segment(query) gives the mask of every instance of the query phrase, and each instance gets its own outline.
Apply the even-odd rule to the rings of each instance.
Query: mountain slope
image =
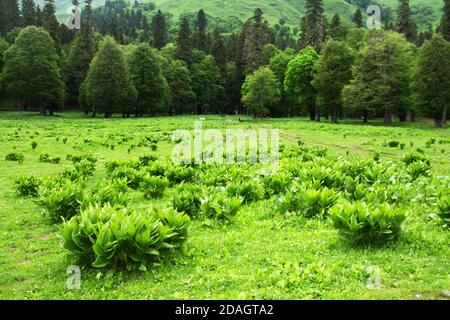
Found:
[[[151,2],[155,3],[157,8],[172,13],[176,19],[180,14],[197,12],[202,7],[207,13],[207,14],[225,19],[233,16],[238,18],[243,21],[251,16],[256,7],[260,7],[264,12],[266,19],[272,24],[278,22],[280,18],[284,19],[288,25],[295,26],[299,24],[300,19],[304,14],[305,0],[197,0],[140,0],[140,2]],[[362,3],[366,2],[373,3],[377,2],[381,4],[387,16],[394,17],[398,2],[397,0],[378,0],[374,1],[354,0],[324,0],[325,6],[325,14],[330,18],[333,14],[338,13],[348,20],[355,11],[357,7],[356,3]],[[410,0],[415,20],[418,24],[420,28],[424,28],[429,23],[433,23],[434,27],[438,24],[442,13],[443,0]],[[58,15],[61,20],[65,20],[67,16],[70,12],[71,0],[56,0]],[[94,0],[94,6],[97,7],[104,4],[105,0]],[[128,0],[133,4],[135,0]]]

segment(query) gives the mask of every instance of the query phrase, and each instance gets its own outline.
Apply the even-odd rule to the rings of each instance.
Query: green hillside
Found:
[[[176,19],[181,13],[190,13],[195,12],[202,8],[210,15],[224,19],[231,17],[236,17],[243,21],[250,17],[256,7],[260,7],[264,12],[266,19],[272,24],[278,22],[280,18],[285,19],[288,25],[297,26],[301,17],[304,13],[304,8],[305,0],[194,0],[141,0],[141,2],[152,2],[156,4],[157,8],[171,12]],[[377,3],[381,4],[384,10],[384,16],[394,18],[397,5],[397,0],[378,0],[374,1],[366,0],[324,0],[326,16],[330,17],[335,13],[339,13],[342,17],[350,18],[359,4],[364,7],[364,3]],[[440,20],[443,0],[411,0],[411,4],[414,17],[420,28],[425,28],[429,22],[436,26]],[[58,14],[61,20],[65,19],[72,0],[56,0]],[[103,5],[104,0],[94,0],[95,6]]]

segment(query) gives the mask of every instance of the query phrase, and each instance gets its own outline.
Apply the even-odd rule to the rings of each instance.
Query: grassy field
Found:
[[[42,214],[43,210],[33,199],[18,196],[14,184],[15,177],[24,174],[53,175],[72,163],[65,158],[69,154],[92,153],[98,160],[94,176],[87,179],[88,185],[105,176],[105,162],[116,159],[134,159],[142,155],[169,156],[174,144],[161,139],[155,152],[147,145],[138,146],[147,135],[168,134],[179,128],[193,129],[197,116],[134,119],[90,119],[74,113],[67,113],[51,118],[42,118],[34,114],[0,112],[0,283],[0,299],[445,299],[450,286],[450,234],[433,212],[433,207],[416,198],[408,205],[410,212],[398,241],[384,246],[352,246],[341,240],[329,219],[309,219],[299,215],[284,215],[275,212],[272,198],[245,205],[231,221],[225,224],[212,220],[193,220],[187,241],[183,250],[146,272],[109,271],[83,268],[81,290],[67,290],[66,285],[66,268],[74,262],[67,250],[62,247],[61,224],[53,224]],[[238,121],[237,117],[205,116],[203,128],[275,128],[281,130],[281,144],[296,146],[301,139],[307,147],[325,147],[331,159],[372,159],[377,152],[383,161],[399,161],[404,154],[420,151],[431,161],[433,183],[448,189],[450,166],[450,132],[449,128],[433,129],[429,123],[399,124],[386,128],[376,121],[367,126],[351,121],[338,125],[312,123],[304,119],[271,119]],[[131,191],[131,206],[139,209],[168,206],[175,191],[171,187],[160,200],[145,200],[139,191]],[[379,268],[381,288],[370,290],[367,286],[370,265]],[[62,158],[61,164],[39,163],[39,156],[44,153]],[[5,161],[6,154],[14,151],[24,154],[24,163]],[[385,145],[392,139],[404,144],[403,149]],[[34,140],[38,144],[35,150],[30,146]]]

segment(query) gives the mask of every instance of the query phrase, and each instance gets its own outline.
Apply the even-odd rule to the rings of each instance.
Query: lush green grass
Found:
[[[19,197],[14,189],[14,178],[21,174],[51,175],[60,171],[70,164],[65,155],[91,152],[99,159],[95,176],[89,179],[89,184],[105,175],[104,165],[107,160],[135,158],[144,154],[169,155],[174,144],[161,140],[157,151],[152,152],[149,147],[139,147],[127,152],[131,144],[137,144],[142,138],[155,132],[168,133],[180,128],[192,129],[199,117],[191,116],[167,118],[121,119],[91,119],[72,113],[52,118],[44,118],[31,114],[1,112],[0,117],[0,251],[0,298],[13,299],[87,298],[102,299],[124,298],[147,299],[202,299],[207,298],[280,299],[385,299],[444,298],[441,291],[450,289],[450,233],[432,215],[431,209],[416,203],[411,204],[414,213],[405,223],[404,232],[398,242],[382,247],[351,247],[341,240],[329,220],[307,219],[300,216],[286,216],[275,213],[269,199],[245,206],[229,224],[196,220],[192,224],[188,241],[184,250],[159,266],[145,273],[108,272],[89,269],[82,271],[82,290],[66,290],[66,269],[72,262],[62,244],[59,225],[54,225],[41,214],[42,210],[32,199]],[[372,158],[375,152],[380,152],[382,159],[398,160],[402,155],[421,148],[431,160],[434,176],[448,175],[450,167],[450,144],[435,143],[426,148],[426,142],[433,138],[437,141],[450,139],[450,129],[433,129],[431,125],[423,122],[385,128],[378,122],[365,126],[353,121],[338,125],[311,123],[304,119],[282,119],[250,120],[239,123],[236,117],[206,116],[203,122],[204,128],[276,128],[281,130],[283,144],[296,144],[300,138],[308,146],[320,146],[328,148],[331,156],[338,155],[353,158]],[[140,192],[133,192],[131,206],[144,209],[153,205],[162,207],[168,204],[173,190],[168,190],[163,199],[150,201],[145,200]],[[374,265],[381,269],[381,289],[368,289],[366,285],[368,276],[367,268]],[[60,164],[41,163],[37,160],[42,152],[63,158]],[[23,164],[3,160],[6,154],[13,151],[20,152],[25,156]],[[406,144],[406,149],[383,147],[383,142],[397,140]],[[34,151],[30,145],[33,140],[38,144]],[[128,142],[123,142],[123,137],[129,137]]]

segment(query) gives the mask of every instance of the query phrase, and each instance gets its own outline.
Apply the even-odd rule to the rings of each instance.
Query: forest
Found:
[[[171,14],[157,9],[154,4],[107,1],[104,6],[93,9],[90,1],[86,1],[82,13],[81,30],[71,30],[57,21],[54,0],[46,1],[42,10],[31,0],[24,0],[19,7],[18,0],[4,0],[0,25],[2,61],[1,91],[2,105],[21,110],[39,110],[44,115],[70,109],[78,109],[95,116],[100,113],[108,118],[117,113],[125,116],[199,114],[248,114],[255,117],[306,116],[315,121],[326,119],[334,123],[343,118],[360,118],[366,123],[369,118],[382,117],[387,125],[393,121],[414,121],[417,115],[434,119],[436,126],[446,124],[449,95],[449,77],[450,4],[445,0],[439,27],[418,31],[408,0],[399,1],[397,18],[380,29],[368,30],[365,23],[368,18],[361,9],[357,9],[349,23],[335,13],[330,21],[324,16],[323,1],[306,1],[305,16],[298,21],[299,29],[293,31],[281,21],[272,27],[265,19],[263,11],[256,7],[252,17],[239,26],[224,30],[201,9],[196,16],[182,15],[175,32],[169,28]]]

